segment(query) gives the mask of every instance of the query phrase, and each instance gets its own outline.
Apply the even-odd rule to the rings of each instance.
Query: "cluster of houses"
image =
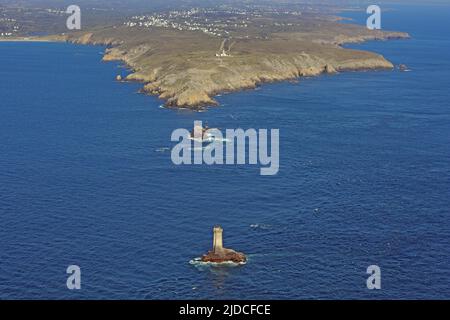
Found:
[[[219,12],[203,9],[199,9],[195,8],[188,11],[171,11],[166,14],[161,14],[137,16],[132,17],[131,20],[124,23],[127,27],[159,27],[190,31],[200,31],[206,34],[219,37],[226,36],[230,34],[229,28],[247,28],[248,24],[246,20],[239,21],[213,16]]]
[[[15,25],[12,26],[12,31],[11,29],[11,25],[18,21],[16,21],[16,19],[4,17],[1,17],[0,20],[0,24],[1,26],[4,22],[6,27],[6,28],[2,28],[5,29],[1,32],[0,33],[0,37],[9,37],[13,35],[13,33],[18,31],[19,30],[19,26]]]
[[[230,33],[226,30],[221,29],[212,24],[205,24],[188,21],[180,22],[171,21],[167,19],[156,16],[150,16],[146,17],[139,17],[137,20],[133,19],[124,23],[128,27],[144,27],[148,28],[153,27],[159,27],[175,29],[182,31],[182,30],[193,31],[200,31],[210,35],[216,36],[220,37]]]
[[[234,8],[226,6],[221,6],[217,8],[195,8],[184,11],[172,11],[165,13],[161,13],[150,15],[144,15],[134,16],[123,24],[127,27],[149,28],[154,27],[168,28],[183,31],[199,31],[212,36],[222,37],[249,38],[249,36],[240,34],[236,35],[234,31],[248,28],[254,18],[269,16],[291,15],[298,16],[302,15],[300,11],[281,11],[274,8]],[[293,23],[274,22],[274,25],[278,27],[293,26]],[[217,56],[224,57],[228,55],[224,52],[220,52]]]
[[[67,14],[66,11],[64,11],[57,9],[53,9],[49,8],[51,9],[45,9],[45,11],[52,14],[61,15],[65,15]]]

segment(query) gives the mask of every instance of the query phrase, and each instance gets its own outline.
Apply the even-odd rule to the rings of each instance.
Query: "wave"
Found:
[[[254,229],[259,229],[266,230],[271,228],[271,225],[261,224],[251,224],[250,227]]]
[[[229,261],[225,262],[218,263],[214,262],[206,262],[202,261],[200,257],[198,257],[189,261],[189,264],[194,265],[194,266],[199,268],[218,267],[235,267],[239,266],[244,265],[247,263],[245,262],[237,263]]]
[[[171,150],[170,149],[169,147],[163,147],[155,149],[155,152],[158,152],[163,153]]]

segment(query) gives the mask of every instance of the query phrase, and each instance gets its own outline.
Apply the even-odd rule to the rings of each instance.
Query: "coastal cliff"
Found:
[[[73,33],[57,39],[82,44],[99,44],[108,46],[102,61],[123,61],[132,71],[123,81],[138,81],[143,83],[142,92],[157,96],[165,101],[166,106],[196,109],[217,104],[213,97],[218,94],[254,88],[263,83],[287,80],[346,71],[392,69],[393,64],[380,55],[365,51],[345,49],[341,44],[375,40],[402,39],[410,37],[406,33],[396,32],[371,31],[359,26],[341,24],[333,26],[329,21],[326,29],[322,26],[307,32],[274,32],[266,39],[235,39],[228,47],[227,54],[219,55],[219,48],[223,47],[224,39],[195,32],[171,30],[156,28],[138,32],[131,36],[126,28],[106,28],[85,32]]]

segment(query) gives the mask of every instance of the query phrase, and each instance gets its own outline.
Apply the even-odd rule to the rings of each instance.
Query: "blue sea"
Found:
[[[450,298],[450,34],[447,28],[450,6],[398,6],[383,13],[382,28],[410,32],[412,40],[371,42],[350,47],[379,52],[395,64],[405,63],[412,71],[353,72],[261,86],[257,89],[217,97],[221,105],[202,113],[159,108],[163,101],[137,93],[141,84],[115,82],[115,75],[127,72],[119,63],[101,63],[103,47],[50,43],[0,43],[0,299],[435,299]],[[192,129],[194,120],[208,121],[209,125],[221,128],[280,128],[280,170],[277,176],[260,176],[258,165],[174,166],[170,158],[171,132],[178,128]],[[225,246],[247,253],[250,261],[244,266],[216,268],[189,264],[190,260],[211,249],[213,225],[223,226]],[[81,290],[68,290],[66,269],[70,264],[81,267]],[[367,268],[370,264],[381,267],[381,290],[367,290]],[[363,11],[346,14],[363,23],[367,16]]]

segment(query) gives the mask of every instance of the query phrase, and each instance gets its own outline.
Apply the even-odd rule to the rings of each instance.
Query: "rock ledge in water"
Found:
[[[241,263],[245,263],[246,261],[246,257],[243,253],[234,251],[235,250],[228,249],[224,249],[223,253],[216,253],[212,251],[210,251],[205,255],[202,256],[201,260],[204,262],[222,263],[226,262]]]

